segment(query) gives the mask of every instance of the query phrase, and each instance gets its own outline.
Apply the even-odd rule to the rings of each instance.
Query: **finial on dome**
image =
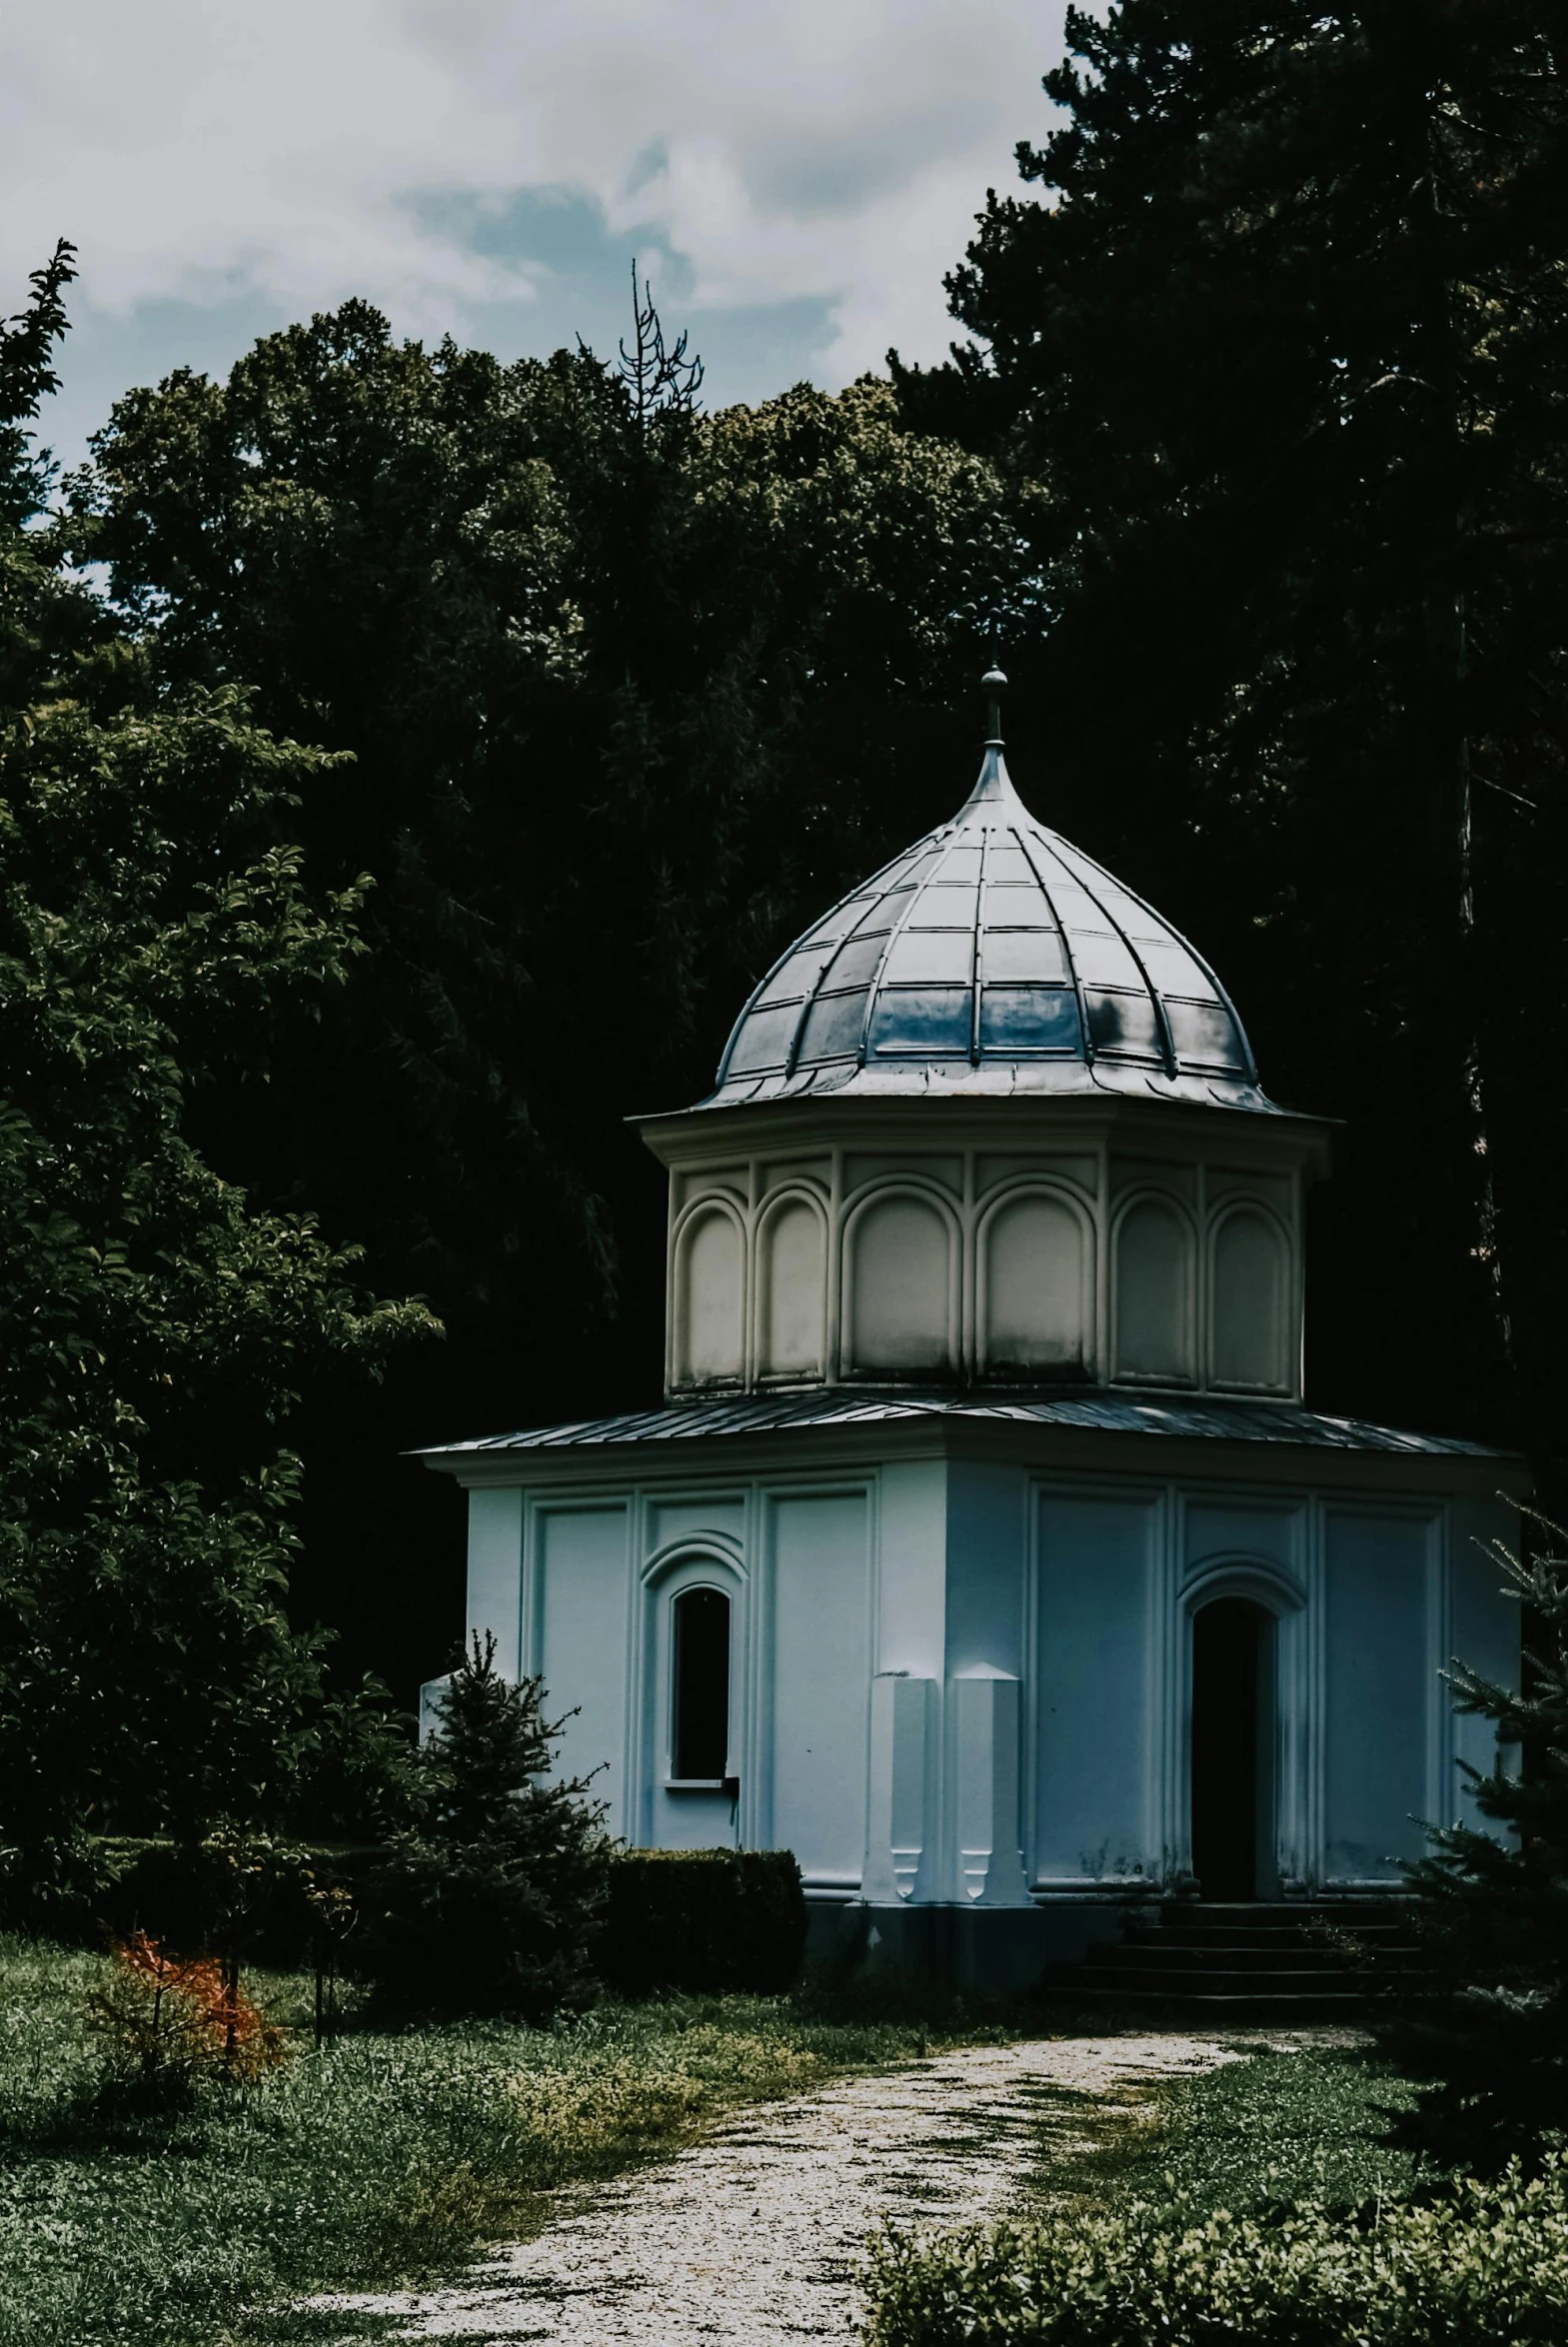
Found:
[[[1000,695],[1007,685],[1007,678],[993,658],[992,664],[980,682],[988,697],[988,738],[986,747],[1002,747]]]

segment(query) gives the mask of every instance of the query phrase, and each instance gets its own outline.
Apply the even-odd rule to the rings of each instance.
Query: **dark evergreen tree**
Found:
[[[1568,1558],[1558,1526],[1544,1525],[1552,1546],[1527,1565],[1499,1548],[1495,1558],[1531,1626],[1522,1693],[1514,1691],[1461,1664],[1450,1675],[1457,1709],[1495,1723],[1498,1757],[1489,1773],[1467,1770],[1476,1808],[1493,1829],[1461,1823],[1430,1830],[1431,1852],[1409,1869],[1424,1977],[1414,1997],[1390,1985],[1391,2009],[1378,2028],[1381,2048],[1423,2083],[1415,2109],[1398,2127],[1398,2139],[1456,2164],[1490,2169],[1568,2139]]]
[[[1039,655],[1009,664],[1055,716],[1066,825],[1200,939],[1245,1007],[1275,1097],[1350,1120],[1350,1161],[1324,1197],[1310,1328],[1315,1391],[1377,1414],[1525,1430],[1554,1457],[1568,1402],[1556,1333],[1568,1300],[1568,1249],[1553,1169],[1568,1141],[1560,1098],[1539,1080],[1568,1045],[1561,940],[1568,917],[1563,685],[1568,626],[1568,15],[1530,0],[1123,0],[1102,15],[1068,11],[1069,60],[1045,82],[1064,118],[1020,168],[1052,201],[992,196],[950,295],[972,340],[945,370],[898,372],[905,415],[989,451],[1050,492],[1030,510],[1062,617]]]
[[[564,1722],[546,1723],[539,1679],[508,1680],[495,1667],[495,1638],[477,1636],[438,1699],[439,1730],[420,1750],[417,1825],[397,1838],[373,1898],[363,1961],[387,2000],[402,2011],[511,2012],[539,2021],[594,1994],[593,1949],[608,1898],[610,1845],[587,1782],[549,1774]]]

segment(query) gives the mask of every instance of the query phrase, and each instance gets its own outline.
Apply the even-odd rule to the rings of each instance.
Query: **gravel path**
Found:
[[[410,2340],[527,2341],[550,2347],[748,2347],[775,2340],[847,2339],[856,2313],[852,2274],[879,2220],[957,2222],[1000,2213],[1039,2153],[1041,2123],[1073,2141],[1073,2095],[1114,2103],[1119,2086],[1210,2069],[1245,2049],[1180,2033],[1035,2041],[959,2050],[889,2074],[858,2077],[804,2098],[752,2111],[666,2164],[633,2171],[613,2184],[562,2197],[566,2211],[542,2236],[489,2257],[460,2285],[429,2292],[335,2297],[315,2305],[403,2318],[393,2336]]]

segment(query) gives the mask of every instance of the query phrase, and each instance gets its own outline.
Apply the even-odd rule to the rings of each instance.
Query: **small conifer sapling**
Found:
[[[549,1774],[565,1721],[546,1721],[539,1678],[509,1679],[496,1667],[494,1636],[476,1637],[438,1700],[439,1732],[420,1749],[417,1825],[394,1839],[363,1953],[384,1997],[406,2010],[513,2012],[535,2021],[589,2001],[596,1989],[591,1954],[608,1898],[609,1844],[603,1825],[604,1806],[589,1799],[589,1780]]]

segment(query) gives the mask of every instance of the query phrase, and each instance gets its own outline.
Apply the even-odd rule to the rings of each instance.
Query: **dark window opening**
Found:
[[[1203,1900],[1246,1901],[1272,1894],[1267,1881],[1272,1836],[1271,1733],[1272,1693],[1272,1621],[1261,1609],[1239,1598],[1221,1598],[1200,1608],[1192,1623],[1191,1811],[1192,1864]]]
[[[721,1780],[727,1775],[729,1762],[730,1600],[718,1590],[694,1587],[681,1593],[674,1602],[675,1679],[674,1684],[674,1776],[679,1780]]]

